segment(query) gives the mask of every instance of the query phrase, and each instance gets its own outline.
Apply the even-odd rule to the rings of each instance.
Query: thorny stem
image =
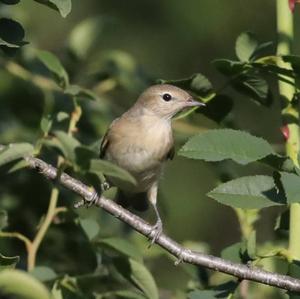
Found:
[[[284,124],[287,128],[289,136],[286,141],[286,152],[295,165],[299,167],[298,159],[299,145],[299,127],[298,123],[299,119],[299,112],[296,106],[293,102],[294,92],[295,94],[295,88],[287,83],[280,81],[279,84],[279,91],[281,96],[287,101],[287,105],[283,108],[282,113]],[[277,0],[277,24],[278,40],[277,55],[289,55],[291,52],[291,44],[293,40],[293,15],[290,10],[288,5],[288,1]],[[300,260],[300,203],[293,203],[290,207],[290,222],[289,249],[291,257],[294,259]],[[283,67],[290,68],[290,65],[287,65],[282,62],[279,66]]]

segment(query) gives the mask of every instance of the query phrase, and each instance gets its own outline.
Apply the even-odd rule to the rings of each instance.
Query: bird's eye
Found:
[[[169,101],[173,98],[172,97],[169,93],[165,93],[165,95],[164,93],[162,97],[164,101]]]

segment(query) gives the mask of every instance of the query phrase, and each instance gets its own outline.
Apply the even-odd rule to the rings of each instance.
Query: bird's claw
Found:
[[[184,252],[189,253],[191,253],[191,250],[187,249],[181,249],[178,255],[178,257],[176,261],[174,263],[175,266],[177,266],[183,262],[184,260]]]
[[[111,186],[110,185],[107,181],[105,181],[101,184],[101,188],[102,192],[109,190]]]
[[[163,232],[163,228],[162,221],[159,219],[153,227],[150,232],[149,236],[149,240],[151,240],[151,241],[148,247],[149,248],[155,243],[162,233]]]

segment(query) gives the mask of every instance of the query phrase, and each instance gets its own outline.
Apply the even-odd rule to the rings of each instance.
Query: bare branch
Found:
[[[177,260],[201,266],[237,277],[241,279],[249,280],[288,290],[295,292],[300,292],[300,280],[288,276],[270,272],[258,268],[232,262],[213,256],[189,250],[183,247],[163,233],[156,241],[156,243],[173,255],[179,259]],[[41,160],[33,157],[26,157],[29,167],[37,170],[48,179],[53,180],[57,180],[60,184],[84,198],[85,202],[95,201],[95,204],[99,206],[112,215],[131,226],[135,230],[148,237],[152,230],[152,226],[139,217],[133,214],[112,201],[102,196],[98,196],[93,189],[64,173],[57,179],[57,169]]]

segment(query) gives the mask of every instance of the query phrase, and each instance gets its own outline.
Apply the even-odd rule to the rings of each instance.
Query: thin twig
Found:
[[[217,257],[186,249],[164,234],[161,234],[155,242],[180,260],[191,264],[203,266],[210,269],[232,275],[241,279],[251,280],[257,282],[284,289],[295,292],[300,292],[300,280],[288,276],[270,272],[254,267],[250,267],[246,265],[231,262]],[[75,179],[64,173],[57,177],[58,172],[56,168],[37,158],[31,157],[26,158],[30,168],[35,169],[47,178],[51,180],[57,180],[60,184],[84,198],[85,202],[95,201],[95,204],[117,218],[131,226],[135,230],[148,237],[152,230],[152,226],[139,217],[133,214],[119,205],[103,196],[98,196],[95,191],[80,181]]]

